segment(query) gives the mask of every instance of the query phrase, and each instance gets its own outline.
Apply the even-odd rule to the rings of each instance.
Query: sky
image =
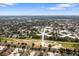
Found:
[[[75,3],[0,3],[0,15],[79,15],[79,4],[77,3],[73,4]]]

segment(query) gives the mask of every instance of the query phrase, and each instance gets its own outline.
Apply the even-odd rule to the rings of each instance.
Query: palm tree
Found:
[[[42,48],[42,45],[41,44],[39,50],[43,49]]]
[[[24,43],[21,43],[21,45],[24,45]]]
[[[25,49],[26,45],[25,47],[25,43],[21,43],[22,50],[23,49]]]
[[[17,45],[17,47],[21,47],[19,42]]]
[[[32,43],[32,50],[34,48],[35,44],[36,43]]]
[[[27,43],[24,44],[27,46]]]
[[[48,46],[48,51],[50,51],[52,46],[50,43]]]

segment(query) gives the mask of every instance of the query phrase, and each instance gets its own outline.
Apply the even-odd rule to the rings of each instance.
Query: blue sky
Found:
[[[63,3],[0,3],[0,15],[79,15],[79,6],[78,8],[79,4],[76,4],[70,3],[71,4],[67,3],[69,4],[65,3],[67,4]]]

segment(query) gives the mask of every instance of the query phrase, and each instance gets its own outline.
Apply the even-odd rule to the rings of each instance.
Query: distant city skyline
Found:
[[[0,16],[3,15],[79,15],[79,4],[75,3],[77,4],[71,3],[0,3]]]

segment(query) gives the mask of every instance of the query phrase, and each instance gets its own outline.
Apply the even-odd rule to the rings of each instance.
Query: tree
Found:
[[[52,46],[50,43],[48,46],[49,49],[48,50],[50,51]]]
[[[7,43],[7,40],[5,40],[4,43]]]
[[[0,41],[1,43],[1,38]]]
[[[7,46],[9,49],[11,45],[9,44],[7,44]]]
[[[27,43],[24,44],[27,46]]]
[[[11,41],[11,47],[15,46],[14,45],[13,41],[12,43]]]
[[[32,43],[32,50],[34,48],[35,44],[36,43]]]
[[[17,45],[19,47],[21,47],[19,42]]]
[[[7,40],[5,40],[4,43],[5,46],[7,46]]]
[[[39,50],[43,49],[42,48],[42,45],[41,44]]]

